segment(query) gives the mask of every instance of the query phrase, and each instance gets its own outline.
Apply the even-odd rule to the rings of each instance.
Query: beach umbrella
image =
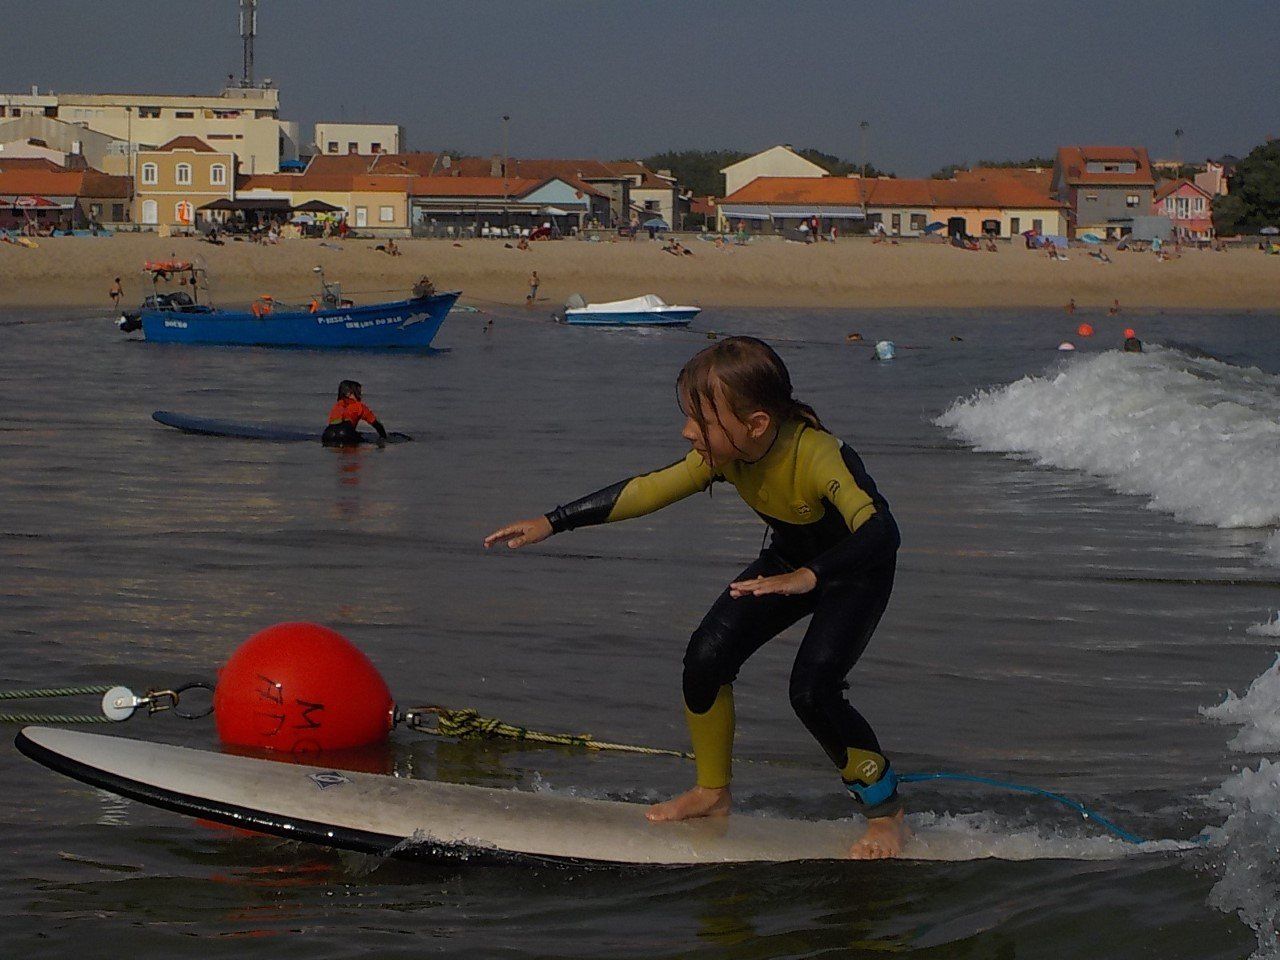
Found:
[[[936,221],[925,226],[924,231],[926,233],[933,233],[945,229],[945,223],[938,221]]]
[[[1275,235],[1280,234],[1280,228],[1273,226],[1268,226],[1260,229],[1259,233],[1265,235]]]
[[[204,211],[228,211],[235,210],[236,206],[232,200],[225,198],[220,198],[209,203],[202,205],[198,209]]]
[[[670,228],[666,221],[660,217],[654,217],[643,223],[643,228],[650,229],[669,230]]]
[[[1096,235],[1089,233],[1081,235],[1080,239],[1084,242],[1090,244],[1100,244],[1104,241]]]
[[[294,216],[291,221],[292,223],[299,224],[314,224],[315,220],[314,215],[303,213]]]
[[[294,208],[296,212],[311,213],[332,213],[342,211],[342,207],[336,206],[320,200],[312,199]]]

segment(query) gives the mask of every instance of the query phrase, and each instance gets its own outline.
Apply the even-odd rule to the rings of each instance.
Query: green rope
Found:
[[[582,747],[590,750],[622,752],[656,756],[667,756],[685,759],[693,759],[692,753],[649,747],[596,741],[590,734],[570,734],[541,732],[510,724],[498,719],[480,716],[476,710],[469,708],[454,710],[436,706],[432,706],[410,711],[406,714],[413,729],[429,735],[462,739],[505,739],[554,745]],[[433,714],[436,718],[435,726],[428,726],[420,714]]]
[[[33,713],[31,714],[0,714],[0,723],[32,723],[49,724],[53,723],[70,724],[111,723],[108,717],[101,715],[64,715]]]
[[[37,689],[0,691],[0,701],[9,700],[30,699],[85,695],[104,694],[111,689],[112,685],[93,685],[91,686],[43,688]]]

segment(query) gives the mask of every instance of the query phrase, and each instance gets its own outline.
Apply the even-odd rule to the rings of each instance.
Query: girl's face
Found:
[[[771,422],[769,415],[761,410],[748,416],[745,422],[737,417],[723,397],[719,395],[714,406],[703,397],[701,401],[701,412],[705,430],[691,413],[692,397],[682,397],[681,408],[686,418],[681,434],[708,464],[714,467],[737,460],[754,460],[764,452],[760,448],[762,439],[768,432]]]

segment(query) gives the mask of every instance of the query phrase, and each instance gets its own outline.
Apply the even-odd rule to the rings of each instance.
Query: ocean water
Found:
[[[574,532],[517,554],[479,548],[488,531],[682,454],[673,376],[713,330],[771,337],[790,366],[799,395],[860,452],[894,509],[904,536],[895,597],[850,686],[901,770],[959,772],[1033,785],[1071,796],[1152,843],[1127,845],[1062,806],[1028,795],[939,781],[906,789],[914,838],[905,861],[665,870],[551,868],[389,860],[227,832],[72,782],[0,747],[3,939],[13,956],[58,957],[113,943],[139,957],[879,957],[888,952],[940,957],[1274,957],[1280,920],[1280,537],[1280,349],[1274,315],[1089,317],[1099,332],[1070,356],[1054,350],[1080,320],[1054,312],[706,311],[691,331],[577,331],[522,310],[451,317],[431,356],[163,347],[123,339],[105,318],[45,312],[0,315],[0,687],[123,682],[137,689],[208,678],[248,635],[279,620],[311,619],[343,632],[375,661],[401,705],[443,702],[532,727],[664,747],[685,746],[678,687],[684,642],[713,597],[759,549],[762,525],[727,489],[623,525]],[[827,761],[790,712],[785,683],[798,632],[765,646],[738,680],[737,804],[749,815],[819,819],[854,816]],[[398,729],[388,761],[402,773],[514,789],[635,800],[661,799],[691,782],[682,760],[432,740]],[[387,426],[418,438],[406,446],[350,451],[185,436],[151,422],[152,409],[278,423],[321,423],[339,379],[357,378]],[[96,731],[215,749],[213,724],[163,714]],[[1150,345],[1141,356],[1116,351],[1126,324]],[[897,360],[869,360],[878,338],[896,341]],[[37,705],[82,713],[93,699]]]

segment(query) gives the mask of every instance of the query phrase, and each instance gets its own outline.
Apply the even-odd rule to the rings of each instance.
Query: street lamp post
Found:
[[[504,227],[510,227],[510,216],[508,196],[508,176],[507,172],[509,147],[508,136],[510,116],[505,114],[501,117],[503,134],[503,152],[502,167],[504,210]]]
[[[869,127],[869,121],[863,120],[859,122],[860,138],[861,170],[861,177],[865,180],[867,163],[866,142],[867,131]]]

